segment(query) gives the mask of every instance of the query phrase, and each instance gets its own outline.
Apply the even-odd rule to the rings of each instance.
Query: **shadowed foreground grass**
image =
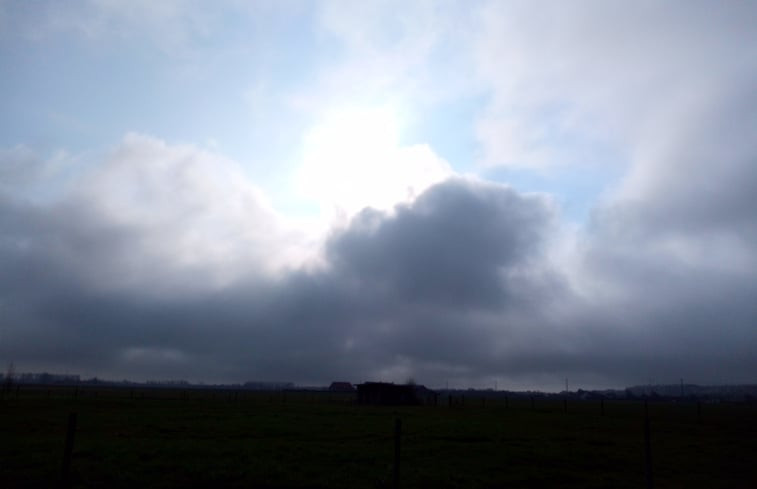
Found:
[[[403,428],[401,444],[401,487],[515,488],[520,487],[611,488],[644,487],[643,404],[629,402],[606,402],[605,416],[601,416],[598,402],[572,402],[565,414],[562,402],[538,401],[534,411],[528,401],[510,401],[508,405],[470,400],[463,406],[388,408],[353,406],[348,399],[323,394],[261,394],[196,391],[83,390],[74,398],[69,390],[38,389],[0,400],[0,487],[54,487],[59,483],[68,412],[79,413],[70,477],[74,487],[203,487],[370,488],[391,487],[394,418],[401,417]],[[746,405],[703,405],[700,419],[695,404],[649,404],[655,487],[757,488],[757,407]]]

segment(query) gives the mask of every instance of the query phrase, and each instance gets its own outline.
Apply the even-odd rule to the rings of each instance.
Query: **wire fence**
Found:
[[[637,434],[629,439],[637,448],[640,460],[638,475],[648,489],[655,485],[655,456],[666,453],[655,447],[655,429],[670,430],[670,420],[683,421],[685,426],[692,426],[723,415],[717,412],[723,406],[695,403],[656,403],[645,401],[576,401],[529,398],[479,399],[468,397],[450,398],[433,406],[417,407],[382,407],[357,405],[353,395],[340,393],[283,391],[279,392],[248,392],[235,390],[213,391],[197,391],[178,389],[113,389],[74,386],[47,388],[17,386],[14,390],[3,393],[3,401],[7,403],[24,400],[63,401],[72,409],[67,418],[61,463],[60,486],[71,486],[71,466],[76,464],[76,440],[77,425],[86,415],[74,409],[78,406],[96,406],[101,402],[119,400],[141,404],[148,401],[174,402],[201,405],[208,403],[217,405],[250,407],[272,405],[282,408],[289,405],[295,412],[307,406],[340,406],[352,413],[374,414],[385,422],[383,430],[372,428],[353,434],[354,440],[392,448],[392,455],[385,460],[387,469],[376,477],[376,485],[383,487],[400,487],[407,478],[419,469],[418,460],[429,460],[416,455],[426,446],[444,444],[458,447],[475,443],[486,444],[494,449],[508,442],[508,431],[495,428],[492,433],[471,435],[464,420],[478,420],[483,413],[487,413],[486,423],[499,419],[503,424],[521,421],[533,424],[537,416],[545,426],[562,419],[564,424],[585,424],[592,419],[639,420]],[[528,432],[517,437],[519,442],[528,441]],[[738,406],[755,412],[749,403]],[[277,437],[275,431],[269,439]],[[350,441],[348,434],[343,441]],[[408,458],[405,453],[415,454]]]

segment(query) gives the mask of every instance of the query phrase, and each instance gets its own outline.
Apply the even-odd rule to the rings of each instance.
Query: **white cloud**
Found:
[[[308,261],[316,252],[303,235],[272,209],[263,193],[248,178],[236,162],[192,145],[172,145],[158,139],[138,134],[128,134],[116,148],[88,170],[80,169],[67,190],[56,198],[34,204],[45,217],[54,220],[72,220],[68,225],[63,222],[54,225],[61,234],[53,239],[59,259],[72,264],[72,272],[103,288],[151,288],[170,293],[219,287],[257,276],[273,276],[289,267],[296,267]],[[20,193],[36,187],[41,177],[28,178]]]
[[[298,232],[289,228],[285,220],[272,209],[262,191],[251,182],[237,163],[193,146],[171,146],[159,140],[139,135],[129,135],[106,164],[81,188],[84,198],[95,202],[109,221],[142,229],[146,232],[145,253],[157,252],[164,259],[178,266],[198,266],[212,271],[221,282],[251,273],[273,273],[283,267],[297,266],[307,259],[310,250],[305,249]]]
[[[473,50],[479,79],[490,88],[491,102],[479,133],[485,163],[509,165],[532,161],[538,165],[592,160],[591,150],[597,141],[608,142],[631,153],[649,137],[649,127],[672,132],[675,123],[686,123],[685,119],[671,120],[667,115],[679,112],[682,105],[701,102],[714,95],[712,89],[722,90],[737,77],[752,54],[752,28],[744,19],[746,6],[739,4],[718,5],[695,2],[638,2],[631,6],[605,2],[550,3],[540,8],[518,2],[486,2],[478,12],[478,26]],[[622,160],[614,163],[594,160],[593,164],[625,164]],[[664,119],[668,127],[660,128],[655,122]],[[550,136],[538,137],[551,127]],[[590,143],[576,149],[576,142]],[[565,147],[564,140],[574,141]]]

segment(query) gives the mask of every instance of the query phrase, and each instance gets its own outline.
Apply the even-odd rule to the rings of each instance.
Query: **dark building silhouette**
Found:
[[[366,382],[357,386],[358,398],[358,404],[385,405],[434,405],[437,401],[437,393],[423,386],[417,385],[399,385],[391,383],[375,382]]]
[[[336,381],[331,383],[329,387],[329,391],[334,392],[354,392],[355,390],[354,386],[348,382],[340,382]]]

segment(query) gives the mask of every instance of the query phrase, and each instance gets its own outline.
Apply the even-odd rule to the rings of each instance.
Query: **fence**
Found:
[[[23,388],[4,400],[6,408],[26,400],[42,405],[47,403],[80,408],[73,417],[69,415],[64,436],[58,439],[64,448],[60,476],[61,486],[70,485],[72,468],[85,461],[77,457],[77,453],[86,453],[92,449],[81,450],[74,442],[77,422],[85,422],[98,415],[99,406],[108,406],[113,400],[119,400],[118,406],[156,406],[161,408],[186,405],[189,410],[215,406],[218,413],[244,412],[265,417],[261,424],[269,423],[273,414],[286,415],[306,413],[316,406],[316,411],[334,420],[353,415],[359,418],[356,425],[372,417],[395,422],[385,424],[384,435],[370,434],[369,443],[378,446],[394,446],[393,455],[386,453],[385,463],[390,467],[385,486],[397,487],[417,485],[418,474],[439,463],[423,453],[428,446],[459,452],[457,462],[467,467],[470,454],[500,451],[509,455],[504,460],[517,460],[523,467],[534,461],[529,455],[524,456],[518,450],[546,443],[563,444],[564,448],[548,455],[548,459],[557,460],[573,448],[587,449],[574,426],[595,425],[602,437],[613,431],[613,426],[625,427],[637,423],[622,439],[632,460],[634,451],[638,455],[637,475],[650,488],[655,482],[653,470],[670,450],[670,423],[678,419],[677,428],[690,430],[703,423],[710,433],[710,420],[722,421],[724,414],[716,412],[724,406],[713,405],[630,402],[549,400],[537,398],[504,398],[501,402],[459,398],[438,407],[381,408],[352,406],[348,397],[330,398],[326,392],[318,395],[292,393],[196,392],[177,390],[170,393],[138,390],[114,392],[90,389],[28,390]],[[260,443],[276,442],[280,436],[286,439],[286,433],[271,428],[272,434],[262,434]],[[101,439],[108,436],[90,430],[85,431],[84,445],[90,446],[93,438]],[[654,430],[661,428],[668,441],[653,451],[657,443]],[[754,430],[747,429],[744,436],[753,436]],[[603,441],[588,440],[588,444]],[[344,430],[345,438],[352,436]],[[487,426],[476,427],[476,422]]]

